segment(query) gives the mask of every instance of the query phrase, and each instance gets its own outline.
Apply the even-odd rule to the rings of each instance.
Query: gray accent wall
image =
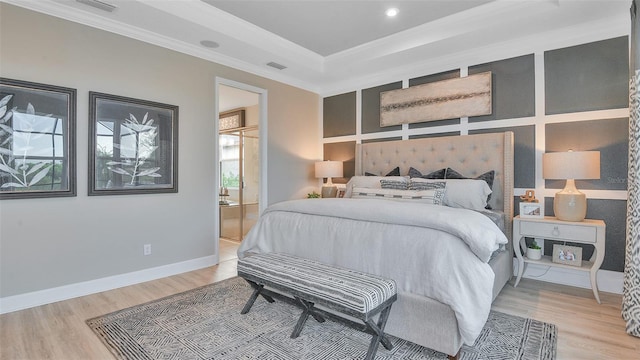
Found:
[[[354,92],[347,93],[323,98],[323,133],[324,137],[331,137],[349,135],[355,135],[356,131],[356,93]]]
[[[393,83],[362,90],[362,118],[361,125],[363,134],[380,132],[383,131],[392,131],[401,129],[401,126],[389,126],[384,128],[380,126],[380,93],[388,91],[402,88],[402,82],[395,82]]]
[[[482,116],[470,117],[468,122],[476,122],[492,120],[518,118],[531,116],[535,116],[535,78],[534,55],[530,54],[524,56],[487,63],[469,67],[469,75],[491,71],[492,75],[492,114]]]
[[[628,36],[617,38],[548,51],[544,52],[545,66],[545,103],[546,114],[556,114],[595,110],[622,108],[628,107],[629,57],[629,41]]]
[[[619,192],[610,198],[605,195],[588,201],[588,218],[604,219],[607,225],[605,260],[602,269],[622,272],[624,261],[624,233],[626,214],[626,201],[620,200],[626,192],[628,149],[628,117],[620,117],[620,111],[628,108],[628,36],[573,45],[565,48],[534,49],[528,54],[469,65],[465,70],[469,75],[488,71],[492,71],[492,115],[468,118],[467,123],[461,119],[452,119],[407,125],[402,128],[382,129],[374,127],[374,116],[366,116],[371,128],[365,129],[365,114],[375,114],[377,110],[368,106],[380,106],[374,101],[364,101],[382,88],[393,87],[402,82],[411,86],[458,77],[464,69],[423,74],[376,87],[360,89],[363,99],[363,130],[352,137],[354,143],[360,143],[403,138],[407,139],[494,132],[514,131],[514,175],[515,190],[522,192],[528,189],[536,189],[548,195],[563,187],[565,182],[546,180],[535,169],[541,169],[541,151],[565,151],[571,148],[578,150],[599,150],[601,154],[601,180],[577,181],[578,188],[604,192]],[[546,215],[553,215],[553,197],[545,197]],[[616,111],[614,116],[592,115],[593,110]],[[514,203],[517,216],[519,199],[517,195]],[[542,99],[536,99],[536,94],[544,94]],[[325,142],[331,142],[330,137],[326,137]],[[537,192],[538,198],[544,196]]]
[[[355,149],[356,141],[346,141],[348,142],[325,143],[323,146],[324,152],[324,156],[323,160],[339,161],[343,161],[343,178],[332,178],[332,182],[337,184],[346,183],[351,177],[355,175]]]
[[[561,123],[547,124],[545,128],[546,152],[553,152],[573,150],[578,151],[600,151],[601,163],[601,178],[597,180],[576,180],[576,188],[581,189],[626,190],[628,166],[627,161],[620,161],[628,159],[629,121],[627,117],[617,119],[607,119]],[[564,188],[565,180],[546,180],[546,188],[560,189]]]

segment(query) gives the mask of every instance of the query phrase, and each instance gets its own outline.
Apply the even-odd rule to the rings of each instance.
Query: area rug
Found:
[[[240,315],[240,311],[251,293],[251,289],[243,279],[237,277],[91,319],[86,322],[118,359],[172,359],[176,360],[197,359],[262,359],[286,360],[313,359],[362,359],[366,353],[371,336],[333,321],[318,323],[312,319],[308,320],[300,336],[294,340],[289,337],[301,312],[299,308],[285,301],[277,301],[270,304],[260,297],[247,315]],[[557,330],[554,325],[492,311],[483,331],[473,346],[463,346],[461,359],[524,359],[555,359]],[[391,336],[394,347],[390,352],[380,345],[376,359],[446,359],[446,355]]]

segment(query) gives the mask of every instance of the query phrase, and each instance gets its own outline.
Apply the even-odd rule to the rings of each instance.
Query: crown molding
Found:
[[[130,38],[196,57],[222,65],[297,87],[317,93],[319,89],[317,85],[283,73],[278,73],[263,66],[253,64],[195,45],[116,21],[108,19],[68,5],[51,1],[35,0],[0,0],[0,2],[9,4],[84,25]]]
[[[456,14],[329,56],[325,58],[300,46],[198,0],[164,1],[144,1],[145,5],[195,23],[224,37],[238,39],[237,54],[255,49],[248,57],[226,55],[219,51],[205,48],[104,17],[66,3],[50,0],[0,0],[6,3],[124,36],[189,55],[323,95],[370,87],[390,82],[547,50],[629,34],[630,30],[626,0],[608,3],[607,10],[614,15],[601,19],[595,12],[599,7],[586,8],[585,12],[576,14],[583,1],[549,0],[527,1],[497,0],[489,4]],[[504,28],[487,24],[504,24],[503,18],[512,23],[525,22],[533,13],[540,19],[556,18],[566,16],[587,16],[595,20],[576,25],[518,37],[512,40],[488,44],[494,34],[505,32]],[[288,68],[281,71],[265,66],[269,60],[284,64]],[[482,42],[473,45],[473,39],[483,35]],[[460,43],[472,43],[471,48],[461,48]],[[526,27],[522,27],[520,33],[526,33]],[[259,64],[262,59],[270,59]]]
[[[485,63],[534,53],[538,53],[555,49],[622,36],[628,36],[630,32],[630,25],[625,13],[624,14],[564,28],[535,34],[513,40],[501,42],[450,53],[437,57],[429,57],[428,51],[423,49],[416,49],[411,53],[405,55],[418,60],[399,66],[392,66],[392,60],[387,69],[369,73],[363,76],[347,78],[327,84],[320,88],[320,95],[324,97],[343,93],[359,89],[364,89],[406,79],[428,75]]]
[[[436,43],[465,34],[471,33],[486,28],[488,24],[499,22],[507,17],[510,21],[514,20],[514,14],[521,14],[517,17],[526,18],[558,8],[553,0],[543,0],[522,2],[499,0],[493,2],[458,13],[367,43],[326,57],[327,67],[336,64],[340,65],[346,61],[362,60],[364,58],[370,60],[383,57]]]
[[[184,6],[184,1],[149,1],[144,4],[149,6],[197,24],[213,31],[218,32],[243,42],[256,49],[260,49],[268,53],[276,54],[287,59],[295,59],[295,62],[313,71],[323,71],[324,59],[323,57],[294,43],[244,20],[223,11],[200,0],[186,0],[190,6]]]

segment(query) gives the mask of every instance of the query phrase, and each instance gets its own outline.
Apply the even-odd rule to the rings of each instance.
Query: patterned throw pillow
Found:
[[[439,182],[423,182],[411,181],[408,185],[408,189],[411,190],[425,190],[444,189],[446,186],[446,182],[443,181]]]
[[[410,167],[409,171],[408,175],[409,173],[410,178],[415,178],[436,179],[443,179],[445,178],[446,170],[445,168],[431,172],[431,173],[424,175],[419,171],[416,169],[412,167]]]
[[[395,167],[395,168],[386,174],[385,176],[400,176],[400,171],[399,167]],[[379,176],[377,175],[372,173],[366,172],[365,171],[365,176]]]
[[[412,178],[409,182],[414,183],[413,187],[421,186],[420,183],[430,184],[443,182],[446,183],[445,189],[445,194],[443,200],[443,205],[452,207],[476,210],[481,210],[486,209],[487,203],[487,198],[492,192],[488,185],[484,180],[466,179],[432,179]]]
[[[409,190],[382,189],[360,188],[354,188],[351,197],[356,198],[385,199],[403,201],[410,201],[430,204],[441,205],[445,194],[445,188],[438,189],[417,191]]]
[[[380,180],[381,188],[384,189],[408,190],[408,182],[404,181],[392,180],[381,179],[383,180]]]

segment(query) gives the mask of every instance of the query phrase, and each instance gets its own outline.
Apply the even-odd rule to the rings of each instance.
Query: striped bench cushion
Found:
[[[299,292],[313,296],[360,313],[365,314],[381,305],[385,301],[397,293],[395,281],[365,273],[324,264],[316,261],[280,253],[264,253],[249,256],[239,260],[237,265],[238,273],[245,273]]]

